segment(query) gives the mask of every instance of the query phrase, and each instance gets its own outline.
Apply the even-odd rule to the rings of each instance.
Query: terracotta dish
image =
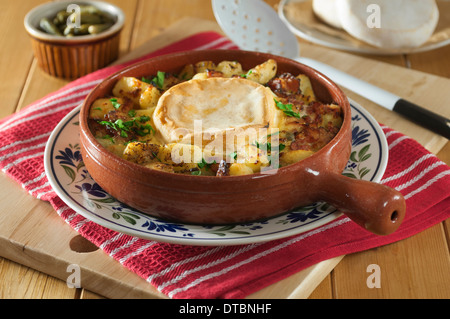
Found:
[[[85,165],[96,182],[111,195],[120,201],[145,213],[168,220],[177,222],[201,224],[217,224],[244,223],[275,216],[299,206],[303,206],[318,201],[325,201],[338,208],[356,223],[374,233],[384,235],[394,232],[402,222],[405,214],[405,201],[401,194],[395,190],[376,183],[352,179],[341,175],[349,159],[351,148],[351,116],[350,105],[345,95],[340,88],[325,76],[311,68],[292,60],[268,54],[233,50],[206,50],[176,53],[155,58],[131,66],[107,78],[90,93],[82,106],[80,116],[81,148]],[[318,100],[327,103],[334,102],[342,107],[344,119],[341,129],[332,141],[313,155],[299,162],[279,169],[272,174],[256,174],[240,176],[197,176],[177,174],[149,169],[122,159],[103,148],[95,139],[88,126],[88,115],[91,104],[98,98],[108,96],[116,82],[123,76],[144,77],[163,71],[176,73],[186,64],[209,60],[217,63],[224,60],[240,62],[244,68],[248,69],[269,59],[275,59],[278,64],[278,73],[289,72],[293,74],[304,74],[309,77]]]

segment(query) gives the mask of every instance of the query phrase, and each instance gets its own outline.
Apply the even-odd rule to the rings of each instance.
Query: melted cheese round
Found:
[[[162,95],[153,114],[153,122],[160,135],[159,138],[166,143],[173,143],[183,141],[189,143],[199,135],[205,146],[205,140],[215,140],[218,136],[225,137],[227,132],[239,129],[260,128],[275,125],[276,115],[273,94],[269,89],[255,82],[240,78],[218,78],[195,79],[173,86]]]

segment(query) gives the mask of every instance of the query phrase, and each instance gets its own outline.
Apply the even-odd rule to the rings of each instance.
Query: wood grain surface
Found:
[[[131,273],[101,251],[76,238],[77,233],[61,220],[48,203],[35,199],[4,174],[0,173],[0,268],[0,298],[65,299],[125,298],[165,298],[144,280]],[[253,294],[248,298],[301,298],[324,299],[367,298],[450,298],[450,221],[447,220],[405,240],[381,247],[329,260],[309,268]],[[353,54],[324,48],[299,39],[303,55],[320,60],[386,89],[418,104],[450,117],[450,46],[428,52],[410,55],[384,56]],[[209,0],[108,0],[123,9],[127,18],[120,44],[120,58],[116,63],[139,56],[185,36],[205,29],[218,30]],[[31,0],[23,1],[1,0],[0,7],[2,14],[0,39],[2,46],[0,65],[0,76],[9,80],[0,82],[0,93],[2,97],[1,118],[18,111],[32,102],[60,88],[68,82],[50,76],[38,69],[31,50],[31,44],[23,26],[23,18],[28,11],[46,0]],[[422,128],[345,89],[350,97],[365,107],[379,121],[414,138],[445,162],[450,165],[450,144],[448,140]],[[66,267],[71,262],[83,265],[83,288],[69,288],[64,280],[68,275]],[[367,288],[367,266],[375,263],[381,268],[381,288]],[[49,222],[52,230],[37,234],[36,229],[47,229]],[[267,0],[275,8],[279,1]]]

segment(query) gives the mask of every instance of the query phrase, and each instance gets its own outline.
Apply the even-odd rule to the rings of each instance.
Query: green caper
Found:
[[[66,26],[63,32],[64,36],[73,35],[74,35],[74,29],[76,29],[72,26]]]
[[[101,16],[97,15],[98,14],[85,13],[84,14],[80,14],[80,19],[79,17],[80,24],[99,24],[103,23]],[[72,13],[68,18],[71,23],[76,23],[77,21],[77,15],[76,13]]]
[[[79,35],[97,34],[106,30],[112,26],[115,22],[115,17],[108,13],[100,10],[94,6],[90,5],[80,5],[80,10],[69,12],[62,10],[58,12],[51,18],[43,18],[40,22],[40,28],[44,31],[50,34],[71,37]],[[77,28],[76,26],[78,22],[80,26]]]
[[[90,5],[80,5],[80,13],[83,14],[87,13],[90,14],[101,14],[102,11],[95,7],[96,6]]]
[[[40,28],[46,32],[53,35],[62,35],[62,33],[60,31],[50,19],[46,18],[44,18],[40,20]]]
[[[75,27],[73,30],[73,34],[76,35],[85,35],[89,34],[89,32],[88,30],[90,26],[89,24],[83,24],[78,28],[79,27]]]
[[[112,24],[110,23],[103,23],[105,24],[100,24],[90,25],[88,29],[89,33],[92,34],[97,34],[102,32],[106,30],[111,27]]]
[[[66,24],[68,18],[70,14],[71,13],[64,10],[58,12],[54,20],[55,24],[59,25],[64,24]]]

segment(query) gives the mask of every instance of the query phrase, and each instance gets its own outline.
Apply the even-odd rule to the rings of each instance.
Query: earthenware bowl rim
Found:
[[[308,66],[293,60],[283,57],[267,53],[263,53],[251,51],[239,50],[241,54],[248,54],[260,56],[273,57],[277,59],[286,61],[292,64],[296,64],[308,69],[317,76],[317,80],[330,91],[330,87],[334,87],[338,95],[340,95],[345,105],[341,105],[344,109],[345,114],[341,128],[334,138],[324,147],[309,157],[299,162],[284,167],[278,168],[275,174],[270,174],[256,173],[247,175],[227,176],[218,177],[214,176],[196,175],[180,174],[151,169],[147,168],[143,166],[126,160],[108,151],[96,140],[87,123],[87,117],[90,106],[86,103],[99,97],[95,97],[95,94],[100,87],[105,86],[108,82],[116,80],[125,73],[132,72],[147,63],[156,63],[161,60],[179,56],[189,55],[192,51],[183,51],[155,57],[130,65],[122,69],[107,77],[92,90],[83,102],[80,112],[80,128],[82,132],[95,149],[105,155],[119,166],[125,165],[142,174],[151,174],[158,177],[168,177],[175,178],[181,182],[198,182],[203,181],[208,183],[213,181],[232,182],[237,182],[246,181],[250,179],[258,179],[271,178],[271,176],[283,174],[290,174],[290,170],[295,170],[297,166],[305,165],[304,162],[314,162],[329,150],[334,145],[347,136],[351,121],[351,113],[350,104],[346,95],[331,79],[318,71]],[[228,54],[236,53],[237,50],[210,49],[195,51],[213,55],[216,51],[224,54]]]

